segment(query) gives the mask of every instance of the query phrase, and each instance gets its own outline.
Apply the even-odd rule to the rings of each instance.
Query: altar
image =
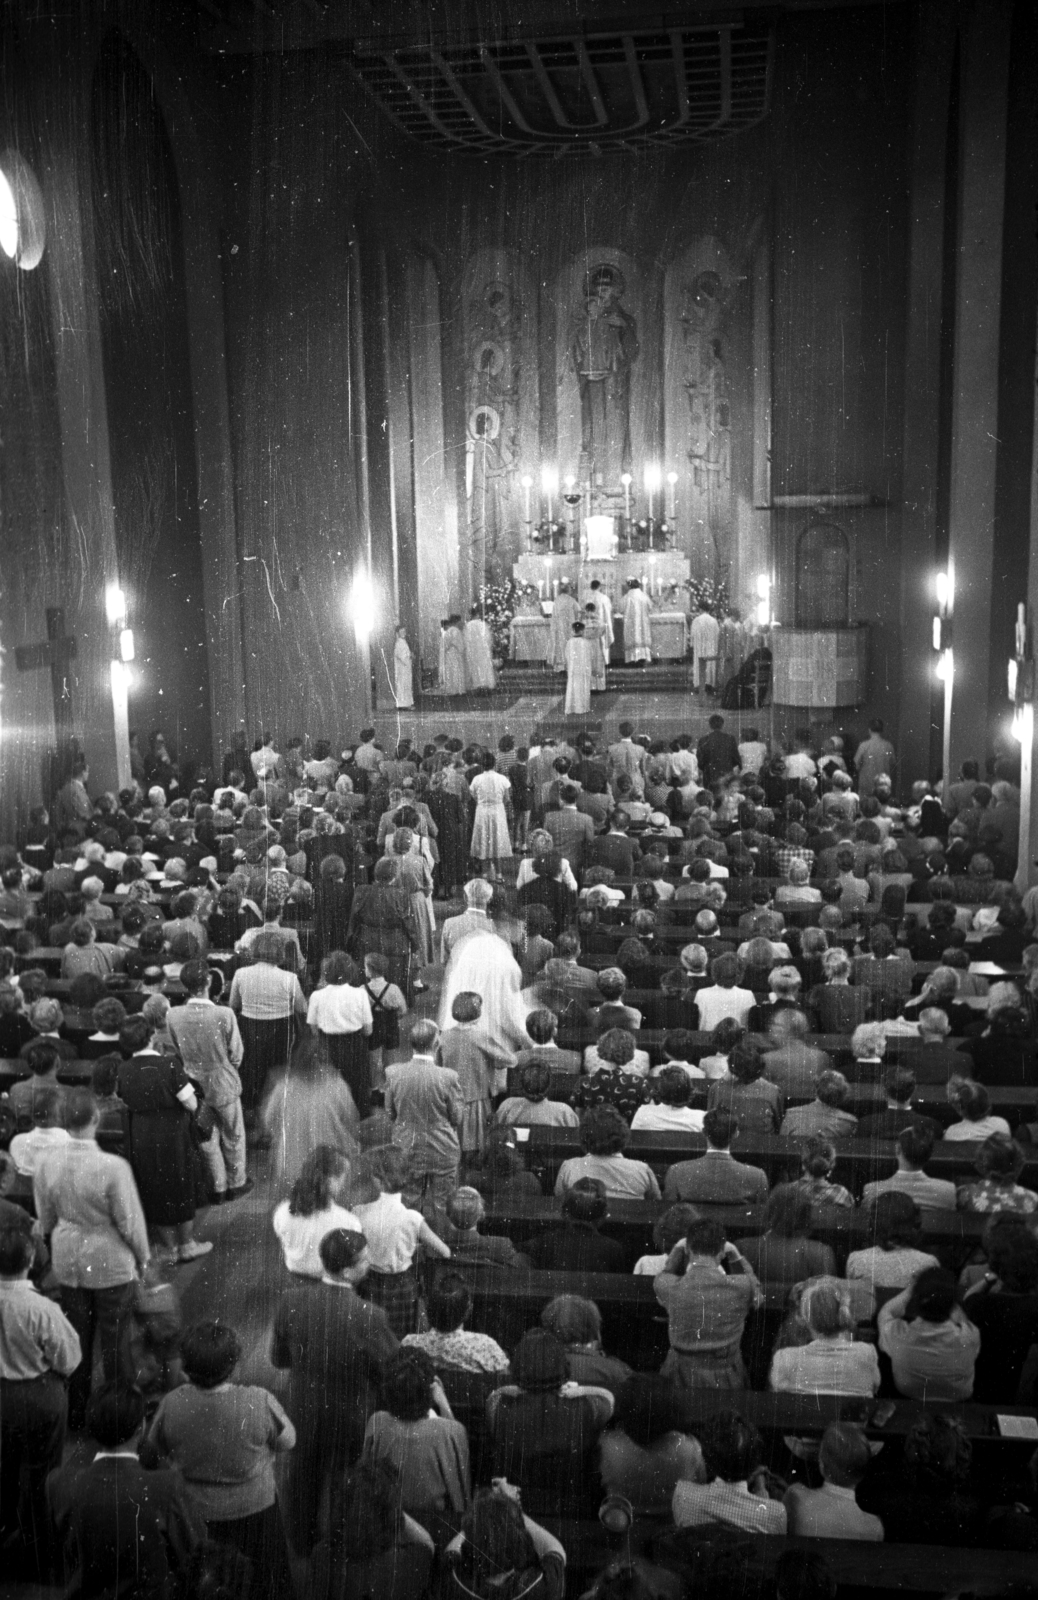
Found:
[[[514,662],[529,662],[546,661],[550,634],[550,618],[540,615],[520,615],[514,617],[510,626],[509,657]],[[651,612],[650,621],[652,659],[657,660],[680,660],[686,655],[688,619],[683,611],[664,610]]]
[[[514,578],[520,587],[532,586],[540,599],[553,599],[563,578],[568,579],[571,590],[580,601],[587,601],[592,580],[597,579],[616,611],[621,610],[629,579],[637,577],[653,604],[666,601],[668,611],[687,608],[686,585],[690,575],[690,561],[678,551],[648,551],[622,554],[612,558],[587,558],[576,552],[564,555],[527,553],[520,556],[513,568]]]

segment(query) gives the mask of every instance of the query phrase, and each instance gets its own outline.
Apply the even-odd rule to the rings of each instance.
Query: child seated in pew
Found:
[[[692,1081],[681,1066],[666,1067],[653,1081],[652,1090],[654,1101],[637,1107],[631,1122],[632,1131],[679,1131],[697,1133],[702,1131],[705,1109],[693,1110],[688,1103],[692,1093]]]
[[[663,1059],[661,1064],[651,1069],[649,1078],[657,1078],[666,1071],[672,1068],[680,1068],[691,1081],[695,1082],[705,1080],[707,1075],[702,1066],[694,1064],[689,1058],[692,1047],[692,1040],[687,1029],[676,1029],[665,1036],[662,1049]]]
[[[495,1123],[504,1126],[540,1126],[576,1128],[579,1124],[579,1118],[573,1107],[563,1102],[547,1099],[551,1081],[551,1070],[547,1063],[533,1061],[521,1068],[519,1078],[521,1093],[507,1098],[500,1104],[495,1114]]]
[[[478,1190],[472,1187],[464,1186],[457,1189],[447,1203],[448,1230],[447,1237],[453,1259],[460,1264],[525,1270],[530,1265],[527,1257],[516,1250],[510,1239],[503,1235],[480,1234],[479,1227],[486,1215],[486,1206]]]

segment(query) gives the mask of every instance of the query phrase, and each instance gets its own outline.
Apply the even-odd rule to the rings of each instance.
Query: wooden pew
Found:
[[[780,1556],[788,1549],[801,1549],[823,1559],[841,1587],[854,1591],[861,1588],[896,1594],[903,1591],[941,1595],[969,1593],[1000,1596],[1010,1584],[1032,1585],[1034,1578],[1034,1555],[977,1548],[893,1544],[830,1540],[740,1536],[738,1546],[745,1570],[738,1575],[741,1593],[747,1596],[771,1592],[768,1585]],[[650,1546],[662,1532],[659,1524],[637,1522],[626,1537],[610,1537],[599,1522],[542,1517],[542,1524],[561,1541],[567,1553],[568,1587],[579,1594],[607,1564],[641,1552],[650,1556]]]
[[[872,1178],[890,1176],[897,1168],[893,1141],[876,1142],[844,1140],[836,1142],[838,1158],[835,1180],[856,1192]],[[748,1133],[739,1135],[731,1147],[735,1158],[763,1167],[772,1184],[800,1171],[802,1140]],[[659,1174],[676,1162],[694,1159],[706,1150],[705,1135],[647,1131],[631,1133],[625,1153],[628,1157],[645,1161]],[[533,1126],[527,1148],[529,1166],[544,1173],[552,1183],[563,1160],[584,1154],[577,1130]],[[981,1145],[973,1141],[938,1141],[926,1169],[931,1177],[967,1182],[975,1177],[975,1159]],[[1019,1182],[1033,1189],[1038,1181],[1038,1150],[1030,1150]]]

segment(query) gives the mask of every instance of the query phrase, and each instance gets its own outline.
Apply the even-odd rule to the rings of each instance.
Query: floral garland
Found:
[[[711,579],[689,578],[685,585],[694,609],[698,611],[708,611],[720,618],[729,611],[729,594],[727,580],[716,582]]]
[[[491,633],[493,656],[507,658],[509,651],[509,630],[522,590],[511,576],[502,581],[484,584],[478,592],[477,599],[481,614]]]

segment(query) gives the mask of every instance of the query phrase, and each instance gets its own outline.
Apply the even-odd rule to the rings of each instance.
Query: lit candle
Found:
[[[557,598],[558,592],[559,582],[556,578],[553,582],[553,598]]]
[[[522,484],[524,491],[525,515],[525,522],[529,526],[532,520],[531,513],[531,492],[533,480],[529,475],[524,475],[522,479]]]
[[[654,516],[654,496],[661,483],[660,469],[656,463],[648,463],[645,468],[644,483],[648,498],[648,517],[651,523]]]
[[[676,513],[676,486],[678,479],[678,474],[673,471],[667,474],[668,494],[668,517],[673,518]]]
[[[539,599],[543,602],[544,596],[544,580],[538,580]]]
[[[630,521],[631,508],[630,493],[632,478],[631,473],[625,473],[621,475],[621,480],[624,490],[625,514],[625,519]]]

